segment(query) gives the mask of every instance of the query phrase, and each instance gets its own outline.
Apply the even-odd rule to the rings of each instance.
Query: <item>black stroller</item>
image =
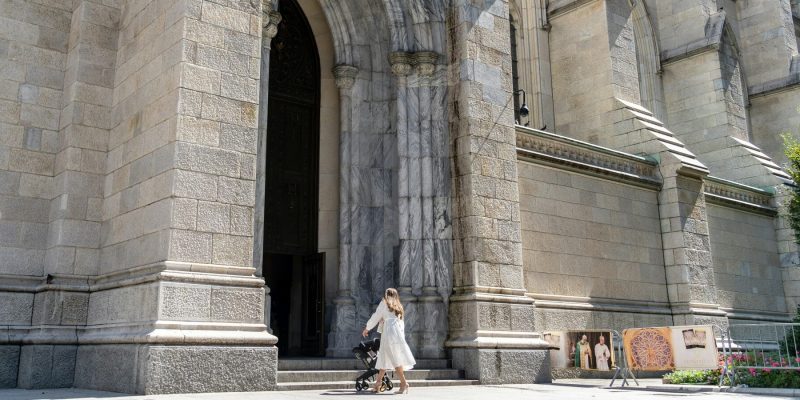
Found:
[[[367,389],[374,384],[374,376],[379,372],[375,367],[376,363],[377,353],[380,347],[380,339],[376,339],[368,340],[360,342],[358,346],[353,348],[353,352],[356,358],[360,360],[364,363],[366,369],[364,373],[359,376],[355,381],[355,387],[357,391],[361,391]],[[392,389],[393,385],[391,379],[385,373],[380,391],[387,391]]]

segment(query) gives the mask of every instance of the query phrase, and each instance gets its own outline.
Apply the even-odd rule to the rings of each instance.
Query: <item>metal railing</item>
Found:
[[[618,331],[612,329],[612,343],[614,343],[614,350],[616,359],[615,366],[615,372],[613,377],[609,384],[609,387],[613,387],[615,381],[619,378],[621,379],[620,388],[630,384],[628,378],[632,379],[637,386],[639,386],[638,380],[632,370],[629,368],[624,348],[623,337]]]
[[[741,324],[729,325],[728,329],[724,331],[721,338],[722,360],[722,371],[719,382],[720,387],[728,378],[728,385],[735,386],[737,378],[737,370],[745,370],[752,374],[764,371],[779,370],[800,370],[800,327],[800,323],[761,323],[757,324]]]

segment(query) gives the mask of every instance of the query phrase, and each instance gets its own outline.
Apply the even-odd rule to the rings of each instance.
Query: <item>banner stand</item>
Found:
[[[625,354],[623,339],[619,332],[613,329],[612,334],[614,335],[613,342],[615,344],[615,351],[618,355],[616,359],[617,361],[615,365],[615,373],[608,387],[613,387],[615,381],[619,378],[621,378],[621,383],[619,387],[630,386],[630,382],[628,382],[628,378],[631,378],[638,387],[639,385],[638,380],[637,380],[633,371],[629,368]]]

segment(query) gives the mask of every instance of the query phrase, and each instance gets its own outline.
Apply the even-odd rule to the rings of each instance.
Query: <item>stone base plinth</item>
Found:
[[[464,370],[466,379],[477,379],[482,384],[517,384],[548,383],[552,381],[550,369],[550,355],[548,350],[501,349],[455,348],[451,350],[453,368]]]
[[[122,345],[88,345],[79,347],[75,371],[75,387],[89,389],[144,394],[262,391],[275,389],[277,376],[277,348],[273,346],[255,347],[225,346]]]
[[[19,373],[17,383],[18,387],[24,389],[67,388],[73,386],[77,345],[25,345],[20,348],[19,359]]]
[[[4,345],[0,347],[0,389],[15,388],[17,387],[17,381],[20,353],[20,346],[16,345]]]

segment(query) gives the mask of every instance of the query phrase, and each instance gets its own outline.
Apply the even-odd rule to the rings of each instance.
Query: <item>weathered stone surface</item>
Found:
[[[75,371],[77,346],[61,345],[23,345],[21,349],[19,361],[19,371],[18,386],[25,389],[40,388],[61,388],[72,387],[75,375]]]
[[[507,349],[503,350],[487,349],[452,349],[452,356],[453,367],[464,370],[466,379],[479,379],[482,384],[514,384],[547,383],[551,382],[550,369],[550,356],[548,350],[517,350]]]
[[[147,350],[146,359],[142,360],[144,376],[136,393],[149,394],[187,393],[233,391],[261,391],[274,389],[276,384],[277,358],[277,347],[217,347],[183,346],[179,347],[161,346],[150,346]],[[197,379],[184,379],[188,376],[192,376]]]
[[[319,83],[319,97],[319,141],[305,146],[318,164],[317,252],[326,254],[325,308],[337,310],[328,332],[330,354],[348,356],[352,338],[386,287],[398,286],[408,304],[408,341],[424,357],[441,356],[444,337],[452,338],[453,358],[484,382],[536,380],[546,364],[536,350],[471,348],[475,336],[483,347],[503,346],[483,332],[500,331],[517,341],[513,347],[536,348],[535,330],[571,328],[606,328],[722,321],[731,309],[742,322],[752,318],[782,320],[800,299],[797,247],[781,211],[776,219],[768,210],[783,198],[731,184],[711,194],[706,173],[758,188],[780,185],[781,134],[798,126],[797,43],[789,0],[752,2],[723,10],[705,0],[680,5],[652,1],[552,2],[548,10],[505,0],[377,2],[373,0],[325,3],[301,0],[318,53]],[[260,277],[264,199],[265,138],[293,138],[292,126],[268,133],[270,66],[286,60],[268,58],[284,49],[276,12],[262,14],[260,1],[85,1],[11,1],[0,5],[0,179],[0,273],[16,291],[0,293],[0,326],[39,324],[136,330],[157,319],[194,323],[259,324],[268,308],[260,288],[234,286],[253,272]],[[99,328],[121,344],[80,347],[76,380],[86,387],[135,392],[246,390],[274,386],[274,368],[266,370],[254,360],[274,360],[274,351],[228,347],[151,347],[128,344],[142,339]],[[61,384],[70,378],[53,375],[52,359],[68,362],[69,354],[45,343],[22,349],[21,382],[28,386]],[[522,124],[558,132],[571,146],[525,146],[515,134],[514,119]],[[90,292],[33,291],[48,275],[78,286],[88,284]],[[515,114],[524,98],[532,114],[526,118]],[[656,165],[612,149],[658,159]],[[123,286],[128,277],[150,283]],[[605,145],[601,149],[572,139]]]
[[[6,389],[11,388],[16,388],[17,386],[18,369],[20,357],[20,346],[14,345],[2,345],[0,348],[0,388]]]
[[[33,308],[34,295],[31,293],[5,292],[0,292],[0,324],[5,325],[22,325],[30,323],[31,312]]]
[[[78,348],[76,361],[74,386],[80,388],[128,393],[140,393],[137,389],[137,379],[142,361],[142,346],[138,345],[83,345]]]

